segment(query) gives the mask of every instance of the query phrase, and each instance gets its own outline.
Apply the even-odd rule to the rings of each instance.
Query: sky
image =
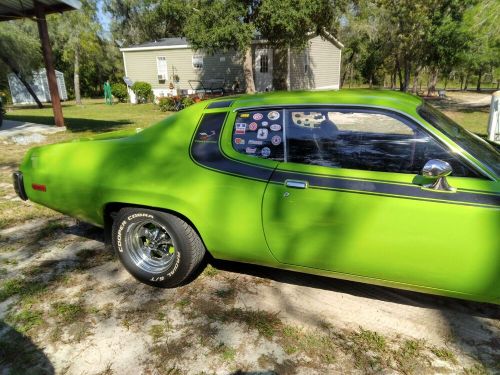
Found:
[[[104,2],[103,0],[99,0],[97,3],[98,7],[98,14],[97,14],[99,21],[101,24],[105,33],[109,33],[111,20],[109,13],[107,13],[104,9]]]

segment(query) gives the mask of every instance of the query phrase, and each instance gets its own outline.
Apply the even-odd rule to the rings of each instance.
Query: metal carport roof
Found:
[[[0,0],[0,21],[4,21],[12,18],[29,17],[35,16],[35,0]],[[43,5],[46,14],[51,13],[62,12],[70,10],[79,9],[81,5],[80,1],[76,0],[37,0],[37,2]]]

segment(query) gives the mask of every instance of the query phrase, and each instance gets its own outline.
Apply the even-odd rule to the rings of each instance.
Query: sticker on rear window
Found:
[[[269,119],[274,121],[275,120],[279,119],[280,117],[280,113],[277,111],[271,111],[270,113],[269,111],[268,117]]]

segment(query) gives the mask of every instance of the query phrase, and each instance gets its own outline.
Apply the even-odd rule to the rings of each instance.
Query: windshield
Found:
[[[474,157],[479,160],[498,176],[500,175],[500,153],[490,144],[462,127],[429,104],[423,104],[418,110],[420,116],[444,133],[460,146]]]

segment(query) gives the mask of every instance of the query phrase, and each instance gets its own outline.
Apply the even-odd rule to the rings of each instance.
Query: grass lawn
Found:
[[[146,127],[155,123],[168,116],[168,113],[162,112],[155,105],[151,104],[134,105],[127,103],[119,103],[111,106],[105,105],[101,99],[83,99],[83,105],[75,105],[75,101],[70,101],[62,103],[66,126],[71,132],[76,133],[89,132],[96,133],[129,128]],[[50,125],[54,124],[53,116],[51,107],[47,106],[43,109],[33,108],[11,108],[4,117],[9,120],[25,121]]]
[[[444,110],[443,112],[449,117],[466,129],[480,136],[487,137],[487,130],[489,114],[489,108],[480,108],[474,110],[468,111]]]

